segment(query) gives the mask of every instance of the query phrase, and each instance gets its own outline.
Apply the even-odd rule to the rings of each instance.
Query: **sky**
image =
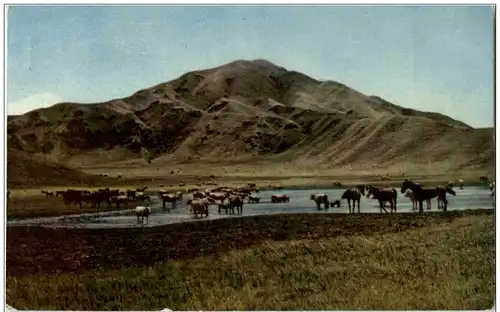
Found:
[[[214,67],[240,59],[265,59],[285,68],[303,73],[317,79],[337,81],[367,95],[377,95],[397,105],[425,111],[439,112],[475,127],[491,127],[494,123],[494,27],[493,10],[488,6],[219,6],[9,6],[7,16],[7,113],[18,114],[64,101],[83,103],[95,103],[128,96],[141,89],[174,79],[189,71]]]

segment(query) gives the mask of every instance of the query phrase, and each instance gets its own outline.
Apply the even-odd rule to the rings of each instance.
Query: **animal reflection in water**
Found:
[[[367,197],[371,196],[375,199],[379,201],[380,208],[380,212],[381,214],[383,209],[386,213],[387,211],[385,208],[384,202],[389,202],[391,211],[391,213],[396,212],[397,212],[397,191],[394,189],[388,188],[382,189],[384,188],[379,188],[369,185],[366,187],[367,191]]]

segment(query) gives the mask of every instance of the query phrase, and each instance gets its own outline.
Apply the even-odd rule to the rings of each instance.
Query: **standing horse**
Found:
[[[342,194],[341,199],[347,199],[348,203],[349,211],[350,214],[355,212],[356,202],[357,202],[358,209],[358,213],[360,213],[360,200],[362,195],[365,195],[365,189],[364,185],[359,185],[354,188],[348,189]],[[352,212],[351,211],[351,200],[353,201],[353,205]]]
[[[394,189],[383,189],[368,185],[367,188],[367,197],[371,195],[373,195],[373,197],[379,201],[380,207],[380,213],[382,213],[382,209],[383,210],[387,212],[384,205],[384,202],[389,202],[391,210],[391,213],[396,212],[397,212],[397,191]]]
[[[404,194],[404,196],[410,198],[410,199],[412,202],[412,210],[418,210],[418,202],[414,193],[411,189],[407,189]],[[431,201],[432,200],[428,199],[426,201],[427,207],[426,205],[428,211],[430,209]]]
[[[310,199],[314,201],[316,203],[318,211],[319,210],[321,209],[321,204],[323,204],[325,209],[328,209],[330,204],[327,195],[323,193],[319,194],[312,194],[310,195]]]
[[[458,182],[460,190],[463,190],[464,186],[464,180],[463,179],[459,179]]]
[[[454,196],[456,196],[456,192],[450,187],[442,187],[438,186],[437,188],[438,194],[438,199],[437,197],[438,203],[438,209],[444,209],[444,202],[442,199],[443,196],[446,197],[446,193],[448,193]]]
[[[150,211],[151,213],[151,209],[148,205],[147,207],[143,206],[138,206],[135,208],[135,212],[137,217],[137,224],[144,223],[144,218],[146,218],[146,223],[148,223],[148,218]],[[141,216],[141,220],[139,219]]]
[[[446,194],[447,192],[453,195],[455,192],[451,188],[439,187],[423,187],[419,184],[415,183],[411,180],[405,179],[402,185],[401,189],[401,193],[404,194],[407,189],[411,189],[413,192],[419,204],[419,213],[423,215],[423,201],[426,200],[426,201],[439,196],[439,200],[444,202],[443,211],[447,211],[447,207],[448,201],[446,198]],[[428,208],[430,210],[430,204]]]

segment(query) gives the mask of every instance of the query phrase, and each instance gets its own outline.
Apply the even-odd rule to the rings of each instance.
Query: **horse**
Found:
[[[272,203],[276,203],[289,202],[290,197],[286,195],[282,194],[275,194],[271,196],[271,201]]]
[[[489,178],[486,176],[481,176],[480,175],[479,180],[484,183],[488,183],[489,182]]]
[[[119,195],[117,196],[111,196],[110,198],[110,202],[115,202],[117,210],[118,209],[119,209],[121,203],[125,203],[124,204],[126,207],[128,204],[129,199],[127,195]]]
[[[242,214],[243,208],[243,201],[239,196],[233,195],[229,197],[230,205],[230,207],[229,207],[233,215],[234,213],[234,208],[237,208],[237,212],[238,214]]]
[[[176,208],[176,204],[179,199],[178,195],[177,194],[161,193],[160,194],[160,198],[162,201],[162,205],[163,211],[165,211],[167,202],[172,204],[172,209],[174,209]]]
[[[382,209],[383,210],[387,212],[384,205],[384,202],[389,202],[390,204],[391,213],[396,212],[397,212],[397,191],[394,189],[383,189],[368,185],[367,188],[367,198],[369,195],[373,195],[373,197],[379,201],[380,207],[380,213],[382,213]]]
[[[365,189],[364,185],[358,185],[354,188],[348,189],[342,194],[341,199],[347,199],[349,208],[349,212],[351,215],[351,199],[353,202],[353,206],[352,213],[355,213],[356,201],[358,205],[358,213],[360,213],[360,200],[362,195],[365,195]]]
[[[248,201],[248,203],[259,203],[260,201],[260,197],[249,196]]]
[[[456,196],[456,192],[450,187],[449,186],[443,187],[438,186],[437,188],[438,194],[437,200],[438,202],[438,209],[444,209],[444,202],[442,199],[442,197],[446,197],[446,193],[452,194],[450,195]]]
[[[190,206],[192,212],[197,218],[198,214],[201,216],[204,214],[208,217],[209,213],[207,202],[203,200],[199,199],[190,199],[186,202],[186,206]]]
[[[310,199],[314,201],[316,203],[318,211],[319,210],[321,209],[321,204],[323,204],[325,209],[328,209],[330,204],[327,195],[323,193],[318,193],[320,194],[312,194],[310,195]]]
[[[218,213],[221,214],[221,210],[224,209],[226,214],[228,214],[228,210],[230,209],[230,205],[231,205],[229,198],[226,198],[222,203],[218,205]]]
[[[406,178],[402,185],[401,189],[401,193],[404,194],[407,189],[411,189],[415,195],[416,199],[419,204],[419,213],[423,215],[423,200],[430,200],[435,197],[439,197],[439,201],[442,201],[444,205],[443,208],[444,211],[447,211],[447,207],[448,201],[446,198],[446,193],[449,193],[453,195],[457,195],[451,188],[447,187],[437,186],[439,187],[423,187],[419,184],[407,179]],[[429,203],[428,210],[431,208]]]
[[[412,210],[418,210],[418,206],[416,197],[414,193],[411,189],[407,189],[404,194],[404,197],[408,197],[411,200],[412,204]],[[427,206],[428,208],[430,204],[430,200],[427,200]]]
[[[146,218],[146,223],[148,223],[148,217],[151,211],[151,209],[148,205],[147,207],[143,206],[136,206],[135,211],[137,218],[137,224],[142,223],[143,225],[144,221],[144,218]],[[141,221],[139,221],[139,217],[141,217]]]
[[[463,190],[464,186],[464,180],[463,179],[459,179],[458,182],[460,189]]]

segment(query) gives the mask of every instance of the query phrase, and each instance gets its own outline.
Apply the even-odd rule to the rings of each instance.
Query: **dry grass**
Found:
[[[492,214],[456,213],[461,216],[423,227],[398,233],[378,233],[353,236],[322,237],[315,239],[302,239],[280,242],[268,241],[244,250],[234,250],[202,257],[161,262],[144,267],[70,274],[23,276],[7,276],[7,303],[18,309],[75,310],[158,310],[166,307],[176,310],[280,310],[391,309],[419,310],[424,309],[490,309],[493,304],[495,284],[494,277],[494,227]]]
[[[82,204],[82,209],[77,204],[65,205],[60,197],[47,197],[39,195],[40,191],[34,190],[26,192],[26,196],[22,196],[22,191],[18,191],[16,195],[11,198],[7,201],[7,219],[20,219],[55,216],[60,216],[74,214],[98,212],[117,210],[116,206],[114,204],[109,208],[102,202],[100,208],[94,207],[90,204],[86,203]],[[120,209],[128,209],[143,201],[132,201],[125,205],[120,205]]]

